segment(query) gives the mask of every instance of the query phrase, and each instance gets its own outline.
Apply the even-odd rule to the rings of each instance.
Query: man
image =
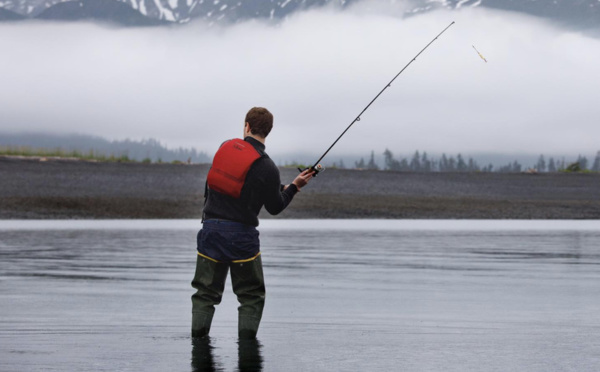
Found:
[[[260,252],[258,226],[258,215],[263,206],[272,216],[282,212],[289,204],[295,195],[314,175],[314,171],[306,170],[298,175],[291,184],[285,186],[280,184],[280,176],[278,168],[265,152],[265,140],[273,127],[273,116],[266,108],[254,107],[246,115],[244,127],[244,140],[235,139],[224,142],[214,157],[212,166],[207,177],[202,229],[198,232],[198,253],[196,270],[192,285],[197,291],[192,297],[192,337],[202,337],[209,333],[216,305],[221,302],[227,273],[230,268],[233,290],[240,304],[238,311],[238,334],[241,339],[254,339],[259,327],[265,300],[265,289]]]

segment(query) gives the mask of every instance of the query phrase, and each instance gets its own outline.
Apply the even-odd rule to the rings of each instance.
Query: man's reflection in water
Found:
[[[261,352],[262,346],[258,340],[254,339],[246,340],[240,339],[238,342],[238,367],[240,372],[258,372],[262,371],[263,363]]]
[[[191,357],[192,372],[216,372],[225,370],[219,363],[215,361],[214,354],[214,346],[212,346],[210,337],[206,336],[201,338],[192,338],[192,359]],[[262,346],[258,340],[255,339],[251,340],[238,340],[238,368],[239,372],[258,372],[262,371],[263,365],[263,361],[261,353]]]
[[[214,347],[211,345],[211,341],[210,337],[206,336],[201,338],[197,337],[192,337],[192,356],[191,358],[192,372],[207,372],[224,371],[220,366],[215,366],[215,363],[213,355],[213,351]]]

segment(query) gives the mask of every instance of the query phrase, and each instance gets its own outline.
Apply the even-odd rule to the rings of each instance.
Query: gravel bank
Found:
[[[277,218],[375,218],[446,219],[600,219],[600,174],[538,174],[460,173],[406,173],[328,169],[320,175],[296,197],[291,206]],[[139,163],[100,163],[66,160],[17,159],[0,157],[0,219],[113,218],[201,218],[203,191],[208,165],[143,164]],[[293,169],[281,169],[283,183],[289,183],[298,172]],[[262,218],[270,218],[269,214],[263,213]]]

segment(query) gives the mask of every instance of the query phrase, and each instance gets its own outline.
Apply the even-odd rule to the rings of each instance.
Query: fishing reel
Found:
[[[304,169],[298,168],[299,172],[301,173],[306,170],[310,170],[309,169],[315,172],[313,176],[314,177],[316,177],[318,174],[319,173],[325,170],[325,166],[324,168],[321,164],[317,164],[317,165],[309,167]]]

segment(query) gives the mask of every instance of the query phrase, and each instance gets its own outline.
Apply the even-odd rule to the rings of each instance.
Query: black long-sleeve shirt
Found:
[[[275,215],[283,211],[289,204],[298,190],[293,183],[283,191],[278,168],[265,152],[265,145],[252,137],[247,137],[243,140],[250,143],[262,156],[253,163],[248,173],[239,199],[220,193],[207,187],[206,198],[204,209],[204,220],[221,219],[234,221],[254,226],[259,226],[258,215],[263,206],[270,214]]]

